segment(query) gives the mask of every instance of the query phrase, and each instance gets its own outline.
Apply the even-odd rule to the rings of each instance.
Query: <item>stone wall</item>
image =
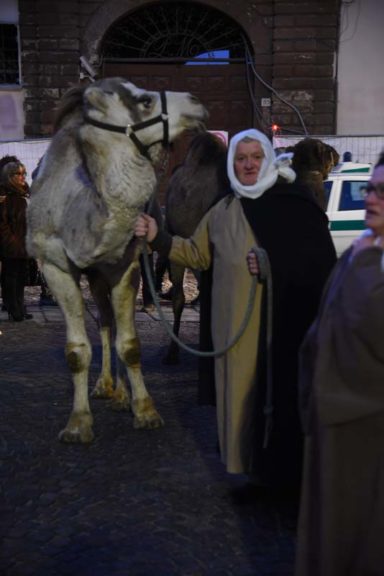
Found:
[[[333,65],[338,33],[339,0],[280,1],[276,0],[206,0],[206,4],[221,10],[234,19],[242,26],[253,47],[256,76],[254,80],[257,97],[270,97],[272,88],[272,107],[264,110],[268,122],[291,126],[302,134],[304,122],[310,133],[329,134],[335,131],[336,84],[333,75]],[[19,0],[21,47],[22,77],[25,94],[25,137],[45,136],[51,134],[54,109],[63,93],[71,86],[79,83],[79,56],[83,55],[98,66],[98,49],[103,35],[116,19],[134,9],[146,4],[149,0]],[[300,110],[302,118],[288,103]]]

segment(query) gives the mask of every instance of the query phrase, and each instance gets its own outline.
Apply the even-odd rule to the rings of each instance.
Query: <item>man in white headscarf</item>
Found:
[[[265,287],[259,282],[249,322],[239,341],[226,354],[215,359],[215,379],[218,433],[221,458],[229,473],[244,473],[269,485],[281,481],[285,484],[297,483],[301,464],[301,437],[296,405],[297,350],[301,339],[316,313],[319,299],[324,283],[335,260],[335,254],[325,214],[317,205],[309,190],[292,185],[296,175],[290,167],[290,155],[276,157],[269,139],[257,130],[251,128],[232,137],[228,150],[227,171],[232,191],[207,212],[190,240],[157,230],[155,222],[147,215],[140,216],[136,225],[136,236],[146,237],[152,248],[168,255],[170,259],[189,267],[204,270],[213,265],[212,308],[212,337],[215,349],[223,349],[238,331],[246,312],[252,281],[246,262],[248,251],[256,245],[263,247],[269,255],[274,287],[273,298],[273,321],[274,337],[272,347],[274,372],[273,383],[274,424],[269,448],[263,448],[265,418],[263,413],[266,389],[265,336]]]

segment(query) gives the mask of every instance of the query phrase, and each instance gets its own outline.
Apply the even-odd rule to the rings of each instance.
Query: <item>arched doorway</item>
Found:
[[[128,78],[141,87],[155,90],[166,89],[180,91],[189,91],[201,99],[211,113],[207,128],[214,130],[227,130],[230,135],[244,128],[255,125],[256,120],[253,116],[253,108],[247,80],[245,51],[247,42],[243,30],[233,19],[216,9],[205,5],[192,2],[164,2],[144,6],[117,20],[104,35],[100,48],[103,76],[121,75]]]

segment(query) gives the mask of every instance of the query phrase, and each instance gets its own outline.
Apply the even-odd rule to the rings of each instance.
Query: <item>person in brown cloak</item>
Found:
[[[320,310],[305,339],[301,350],[300,373],[300,393],[302,418],[306,435],[304,473],[298,532],[296,576],[382,576],[384,572],[384,322],[384,156],[383,153],[366,188],[366,230],[341,257],[330,279],[322,299]]]

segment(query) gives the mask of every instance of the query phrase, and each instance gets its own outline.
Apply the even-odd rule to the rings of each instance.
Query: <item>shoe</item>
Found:
[[[156,307],[154,303],[151,303],[143,305],[142,310],[143,311],[150,313],[156,311]]]
[[[244,485],[233,489],[230,492],[230,496],[232,500],[235,505],[247,505],[255,503],[264,500],[268,500],[270,494],[268,488],[264,485],[257,485],[249,482]]]
[[[33,318],[33,315],[29,313],[25,313],[24,315],[24,319],[28,320]]]
[[[12,322],[20,322],[24,320],[24,316],[22,314],[21,316],[17,315],[13,315],[12,313],[8,312],[8,320]]]

